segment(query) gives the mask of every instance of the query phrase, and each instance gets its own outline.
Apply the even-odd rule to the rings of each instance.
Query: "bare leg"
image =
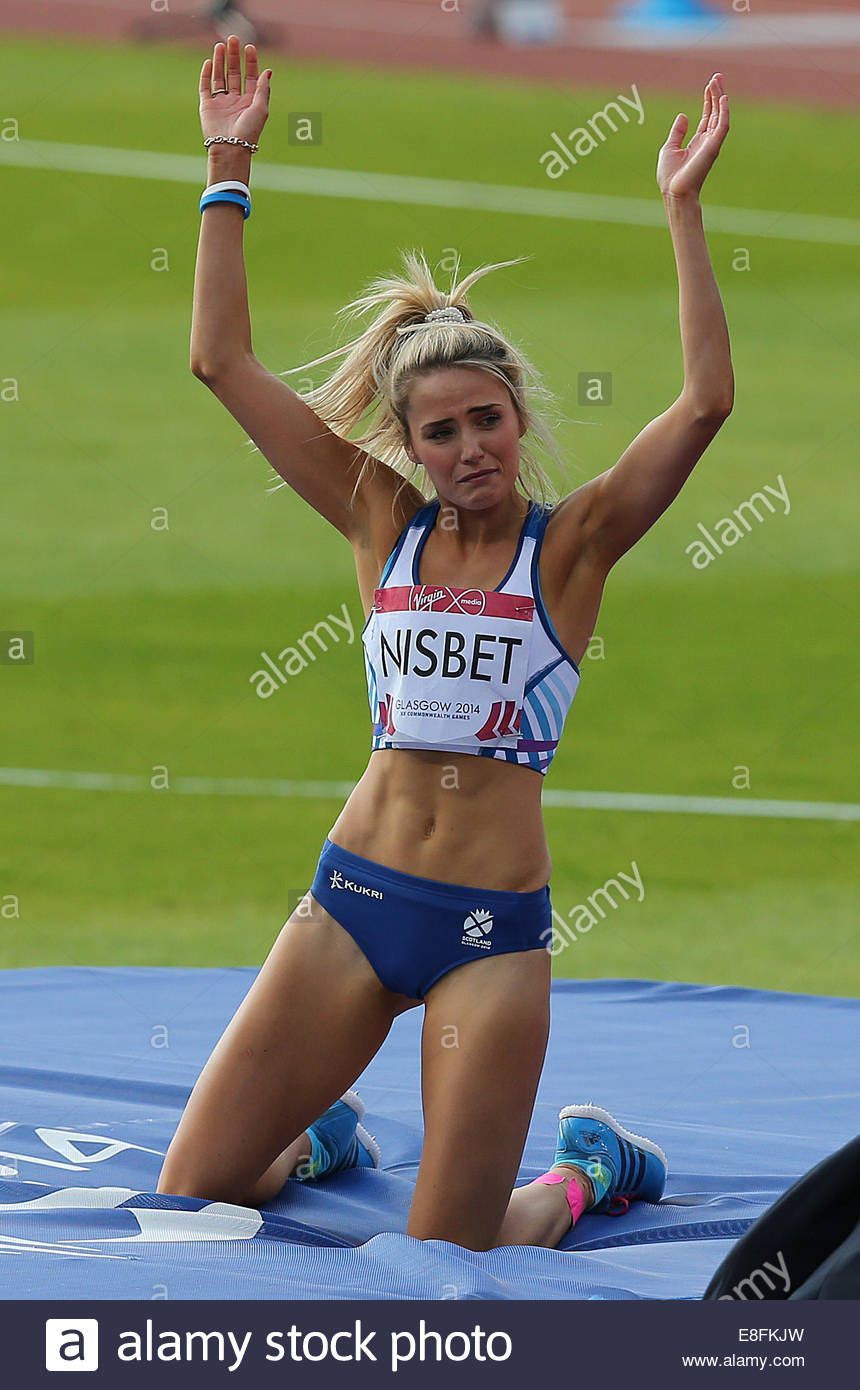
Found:
[[[499,1246],[522,1244],[554,1248],[571,1228],[571,1212],[566,1196],[566,1183],[551,1185],[530,1183],[515,1189],[512,1193],[509,1205],[494,1245]],[[553,1165],[553,1169],[573,1176],[583,1192],[587,1209],[593,1200],[593,1188],[587,1175],[572,1165]]]
[[[198,1078],[164,1160],[156,1191],[246,1204],[278,1194],[301,1158],[311,1152],[306,1129],[359,1076],[382,1043],[404,1002],[384,988],[363,953],[344,930],[309,894],[280,932],[267,958]]]
[[[549,1020],[550,958],[546,952],[531,951],[458,966],[428,992],[422,1038],[422,1080],[425,1126],[424,1148],[406,1233],[423,1239],[442,1238],[479,1251],[519,1243],[554,1248],[571,1228],[571,1210],[566,1196],[567,1183],[548,1185],[531,1183],[513,1190],[545,1053]],[[589,1176],[573,1164],[552,1164],[581,1188],[587,1210],[595,1199]]]
[[[286,1182],[294,1173],[311,1156],[311,1142],[306,1130],[287,1147],[263,1174],[247,1195],[245,1204],[252,1206],[261,1206],[275,1198],[282,1190]]]
[[[548,1039],[551,959],[545,950],[535,950],[492,957],[455,967],[427,992],[422,1039],[422,1088],[425,1126],[424,1145],[406,1233],[421,1239],[444,1239],[475,1250],[492,1249],[508,1208],[521,1159]],[[556,1190],[538,1187],[534,1202],[550,1197],[546,1209],[558,1212]]]
[[[247,1200],[249,1205],[260,1206],[270,1201],[280,1193],[288,1178],[294,1175],[311,1156],[312,1151],[311,1140],[306,1130],[286,1148],[264,1173],[250,1192]],[[418,1001],[398,994],[394,999],[393,1011],[395,1016],[418,1005]]]

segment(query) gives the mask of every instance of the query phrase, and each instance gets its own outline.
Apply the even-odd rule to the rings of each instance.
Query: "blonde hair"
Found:
[[[343,356],[343,360],[323,384],[298,393],[334,433],[346,438],[368,412],[372,412],[367,430],[353,442],[367,455],[358,475],[350,502],[351,506],[375,458],[382,461],[411,481],[428,500],[434,492],[426,475],[415,481],[419,469],[403,447],[409,436],[407,413],[409,387],[418,375],[441,367],[477,367],[494,374],[508,388],[518,417],[525,430],[520,445],[520,483],[524,495],[545,505],[552,500],[553,486],[527,436],[532,435],[564,473],[567,466],[543,411],[555,400],[526,356],[511,344],[497,326],[475,316],[468,302],[468,291],[475,282],[493,270],[515,265],[529,257],[480,266],[455,284],[460,267],[457,256],[449,292],[440,291],[422,251],[401,251],[404,273],[375,278],[361,295],[340,309],[338,317],[351,320],[375,308],[379,311],[358,337],[331,352],[279,375],[286,376]],[[431,310],[451,307],[460,309],[466,321],[423,321]]]

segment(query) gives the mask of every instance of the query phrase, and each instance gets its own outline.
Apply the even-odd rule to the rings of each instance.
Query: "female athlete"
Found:
[[[685,149],[686,115],[677,115],[656,164],[679,276],[684,382],[678,398],[643,429],[613,466],[554,503],[525,435],[553,441],[533,399],[541,384],[530,363],[496,327],[475,317],[467,293],[488,265],[441,292],[423,255],[405,253],[404,274],[376,280],[346,311],[376,314],[354,341],[316,361],[344,358],[324,384],[299,395],[253,355],[242,247],[251,157],[268,115],[270,70],[259,75],[255,46],[246,44],[244,93],[239,39],[231,35],[201,67],[200,115],[209,154],[194,291],[190,366],[237,420],[284,480],[352,545],[366,622],[362,637],[373,731],[369,764],[326,837],[310,889],[286,924],[198,1078],[164,1160],[157,1191],[262,1206],[291,1179],[315,1181],[352,1166],[379,1166],[379,1146],[362,1125],[363,1103],[351,1088],[381,1046],[397,1014],[421,1005],[424,1142],[406,1233],[482,1250],[513,1243],[555,1247],[581,1213],[626,1210],[631,1200],[658,1201],[665,1188],[666,1158],[656,1143],[627,1131],[597,1104],[567,1105],[561,1111],[557,1149],[546,1175],[514,1189],[545,1055],[550,1013],[551,863],[540,810],[543,778],[557,747],[610,568],[665,512],[732,408],[733,377],[727,328],[704,237],[699,193],[729,128],[728,102],[719,72],[706,84],[701,122]],[[348,437],[372,406],[378,411],[372,429],[357,443]]]

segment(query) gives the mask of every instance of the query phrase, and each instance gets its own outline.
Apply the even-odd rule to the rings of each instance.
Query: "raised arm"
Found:
[[[359,469],[367,458],[354,444],[335,434],[292,388],[258,361],[253,352],[243,245],[244,214],[241,205],[225,202],[206,207],[201,215],[193,298],[190,369],[222,402],[284,480],[355,545],[372,546],[386,518],[387,505],[399,487],[405,495],[402,505],[414,511],[423,499],[410,484],[404,490],[403,477],[377,459],[368,470],[366,485],[350,505]],[[204,135],[231,135],[257,143],[268,115],[269,69],[259,77],[256,50],[253,44],[245,45],[245,90],[243,94],[239,38],[231,34],[226,43],[215,43],[213,59],[204,61],[200,75],[200,116]],[[251,152],[242,146],[218,143],[209,146],[207,184],[236,179],[250,186]],[[385,554],[390,546],[387,530],[378,543]],[[380,503],[371,517],[368,504],[372,498]]]
[[[705,239],[698,193],[729,129],[729,108],[719,72],[706,85],[701,122],[686,149],[680,147],[688,126],[686,114],[678,114],[658,157],[657,178],[666,209],[679,280],[679,311],[684,373],[683,389],[671,406],[646,425],[612,467],[583,486],[558,506],[570,516],[571,561],[575,563],[584,535],[588,561],[606,572],[656,521],[676,497],[682,485],[732,409],[734,386],[728,330]],[[558,525],[563,540],[564,523],[560,515]]]

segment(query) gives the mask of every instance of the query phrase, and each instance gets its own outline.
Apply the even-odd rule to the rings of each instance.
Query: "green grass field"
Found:
[[[348,780],[361,776],[370,744],[359,640],[362,616],[348,544],[288,488],[267,496],[271,470],[187,366],[198,200],[205,174],[195,91],[202,53],[6,40],[6,106],[26,139],[200,155],[200,185],[6,167],[3,455],[2,629],[35,632],[35,664],[3,670],[3,766],[151,775]],[[711,233],[710,246],[730,324],[737,386],[735,411],[670,510],[610,576],[598,627],[605,655],[583,662],[583,683],[545,787],[856,802],[857,609],[856,336],[859,302],[855,247]],[[682,382],[676,287],[669,235],[665,230],[257,191],[245,235],[255,352],[275,372],[334,347],[333,315],[371,276],[397,267],[399,247],[418,245],[435,261],[456,247],[465,266],[527,254],[534,259],[488,278],[474,292],[475,307],[505,327],[539,365],[568,419],[558,432],[571,466],[560,493],[609,466],[643,425],[672,401]],[[258,965],[309,877],[342,800],[0,787],[0,966],[68,964]],[[634,860],[646,888],[555,958],[560,976],[663,978],[851,995],[860,987],[857,911],[857,827],[847,823],[546,809],[556,909],[563,915]],[[538,160],[552,130],[568,131],[613,94],[275,63],[271,115],[257,160],[547,187]],[[858,218],[858,187],[846,177],[843,115],[734,102],[731,136],[705,189],[705,204]],[[560,182],[565,190],[657,198],[653,163],[676,110],[697,114],[698,92],[647,98],[645,122],[624,128]],[[265,702],[248,682],[262,651],[278,651],[346,602],[356,630]],[[697,533],[782,474],[791,501],[700,573],[684,551]],[[322,111],[323,145],[307,150],[288,144],[288,111]],[[612,371],[613,406],[577,405],[577,372]],[[749,767],[749,791],[732,791],[737,766]],[[153,509],[165,507],[170,530],[152,530]],[[733,269],[739,247],[749,248],[750,270]]]

